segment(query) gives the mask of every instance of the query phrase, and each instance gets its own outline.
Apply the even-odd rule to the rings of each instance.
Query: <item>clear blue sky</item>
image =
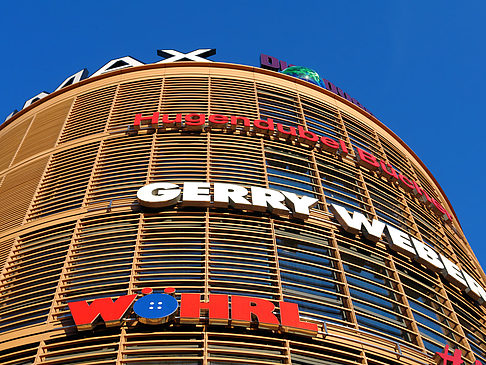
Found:
[[[320,74],[354,96],[403,139],[418,155],[434,174],[451,201],[468,239],[485,269],[486,247],[484,238],[485,174],[484,152],[486,81],[485,19],[486,1],[455,2],[402,0],[360,1],[195,1],[87,1],[82,2],[66,1],[4,1],[0,12],[1,74],[0,121],[15,108],[20,109],[25,100],[42,91],[51,92],[68,76],[85,67],[92,73],[111,59],[128,55],[147,63],[158,61],[156,49],[174,49],[188,51],[199,48],[217,48],[212,60],[257,65],[259,53],[269,54],[292,63],[313,68]]]

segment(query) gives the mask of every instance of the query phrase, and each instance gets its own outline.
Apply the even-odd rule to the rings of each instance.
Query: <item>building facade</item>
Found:
[[[101,74],[58,90],[15,115],[0,127],[0,364],[8,364],[388,364],[432,364],[434,353],[460,348],[465,364],[486,363],[486,310],[477,294],[415,256],[392,249],[388,238],[369,240],[363,234],[344,228],[331,209],[332,204],[399,229],[449,260],[484,288],[486,278],[463,233],[449,201],[424,164],[393,132],[371,115],[338,95],[302,80],[268,70],[248,66],[210,62],[181,62],[138,66]],[[78,330],[67,303],[138,294],[147,286],[158,292],[173,286],[177,300],[182,293],[197,293],[204,302],[213,294],[256,297],[273,302],[298,303],[301,319],[318,325],[318,333],[310,335],[260,326],[256,320],[244,327],[231,323],[212,323],[205,315],[189,324],[178,318],[156,325],[140,323],[131,311],[116,326],[105,326],[101,320],[92,330]],[[146,208],[137,201],[137,193],[142,186],[160,182],[181,185],[185,182],[211,183],[223,183],[277,190],[317,199],[308,218],[229,206],[175,204],[160,208]]]

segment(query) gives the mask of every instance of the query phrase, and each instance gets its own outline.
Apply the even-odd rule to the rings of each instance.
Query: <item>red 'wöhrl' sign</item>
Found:
[[[166,288],[163,294],[154,294],[151,288],[145,288],[141,290],[144,295],[136,301],[137,294],[121,296],[114,301],[110,298],[99,298],[94,300],[89,304],[85,300],[67,303],[78,330],[89,330],[94,328],[98,319],[102,318],[107,327],[121,325],[123,318],[132,306],[134,312],[141,323],[156,325],[175,319],[175,314],[179,308],[179,323],[199,323],[202,311],[206,315],[210,324],[242,326],[247,327],[255,324],[260,328],[285,331],[313,336],[317,334],[318,328],[316,323],[301,321],[297,304],[283,301],[278,302],[279,316],[275,314],[277,308],[271,301],[260,298],[236,295],[210,294],[207,302],[201,300],[201,294],[182,293],[179,304],[174,296],[175,288]]]

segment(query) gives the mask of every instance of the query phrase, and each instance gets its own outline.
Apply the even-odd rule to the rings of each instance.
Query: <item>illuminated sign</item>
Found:
[[[331,203],[331,210],[336,219],[345,231],[354,234],[362,233],[363,236],[369,240],[376,242],[380,240],[383,234],[386,235],[388,246],[393,250],[413,259],[434,272],[439,272],[448,281],[452,283],[462,290],[481,305],[486,306],[486,291],[481,285],[466,272],[453,263],[442,254],[437,252],[426,244],[410,235],[390,225],[373,219],[370,224],[368,219],[361,213],[355,211],[351,214],[343,207]]]
[[[142,129],[161,132],[182,130],[193,132],[199,132],[207,130],[217,130],[234,131],[238,130],[244,133],[252,132],[261,135],[268,136],[275,139],[297,144],[323,151],[333,153],[343,158],[349,154],[345,141],[317,135],[316,133],[306,130],[300,125],[296,127],[276,123],[271,119],[250,121],[248,117],[218,115],[220,114],[208,115],[208,123],[206,119],[206,114],[192,113],[184,115],[179,113],[172,119],[166,114],[155,112],[150,116],[142,116],[142,114],[136,114],[133,125],[127,129],[127,134],[135,134]],[[445,221],[450,221],[454,218],[437,200],[433,198],[414,180],[400,173],[391,165],[379,160],[370,153],[358,147],[352,146],[356,149],[355,158],[358,165],[377,172],[393,184],[398,184],[406,191],[416,196],[421,203],[430,209]]]
[[[132,306],[140,322],[151,325],[158,325],[175,319],[179,309],[179,323],[199,323],[202,310],[211,324],[241,326],[246,327],[254,324],[260,328],[303,334],[313,336],[317,334],[318,328],[317,324],[301,321],[297,304],[283,301],[278,302],[279,315],[275,315],[276,307],[272,302],[266,299],[236,295],[210,294],[208,302],[201,302],[201,294],[181,293],[180,306],[175,297],[175,288],[166,288],[163,294],[154,294],[151,288],[144,288],[141,293],[146,295],[136,301],[137,294],[125,295],[120,297],[114,301],[110,298],[102,298],[96,299],[90,304],[85,301],[70,302],[68,305],[78,330],[89,330],[94,328],[98,319],[103,319],[107,327],[120,326],[124,317]]]
[[[262,68],[268,69],[276,71],[284,71],[287,67],[296,66],[283,61],[278,59],[272,56],[261,54],[260,57],[260,64]],[[326,85],[326,89],[346,99],[352,103],[358,106],[362,109],[373,115],[372,113],[357,100],[329,81],[323,78],[321,78],[325,85]]]
[[[442,353],[436,352],[434,358],[435,361],[437,365],[460,365],[464,364],[463,360],[462,359],[462,351],[458,349],[455,349],[453,355],[449,354],[449,345],[445,345],[444,352]],[[476,360],[474,364],[475,365],[482,365],[482,363],[478,360]]]
[[[213,183],[213,189],[214,193],[212,198],[210,194],[210,182],[183,182],[183,190],[177,184],[160,182],[146,185],[138,190],[137,195],[137,199],[142,206],[153,208],[159,208],[174,205],[181,202],[183,206],[197,206],[225,208],[230,206],[234,208],[255,211],[268,211],[274,214],[279,215],[287,216],[291,214],[293,218],[303,219],[307,219],[309,215],[309,209],[317,203],[318,199],[313,198],[306,196],[299,196],[290,192],[251,186],[250,191],[244,187],[239,185],[223,183]],[[247,198],[251,190],[251,200]]]

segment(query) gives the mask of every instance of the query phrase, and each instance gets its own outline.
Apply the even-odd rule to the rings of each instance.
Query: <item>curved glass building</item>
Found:
[[[313,83],[284,74],[249,66],[210,62],[178,62],[131,67],[94,76],[58,90],[27,107],[0,126],[0,364],[274,364],[315,365],[360,364],[430,364],[437,351],[460,349],[465,364],[486,363],[486,313],[480,288],[486,287],[486,278],[463,233],[451,205],[436,180],[412,150],[375,117],[345,99]],[[173,286],[178,301],[183,293],[199,294],[203,303],[213,294],[259,298],[275,303],[286,302],[298,304],[301,320],[317,324],[318,332],[311,335],[262,326],[255,317],[244,327],[235,322],[215,323],[204,314],[192,321],[181,321],[179,312],[165,324],[143,324],[129,308],[120,323],[97,322],[91,330],[78,329],[68,305],[72,302],[137,295],[147,286],[157,292]],[[296,215],[288,201],[280,200],[290,211],[264,203],[268,209],[248,209],[244,206],[213,204],[215,183],[235,184],[252,191],[246,198],[256,206],[255,187],[315,198],[308,217]],[[136,193],[145,185],[164,182],[182,187],[185,182],[209,183],[209,201],[198,206],[176,203],[151,209],[140,204]],[[366,229],[353,227],[361,216],[376,227],[375,237]]]

